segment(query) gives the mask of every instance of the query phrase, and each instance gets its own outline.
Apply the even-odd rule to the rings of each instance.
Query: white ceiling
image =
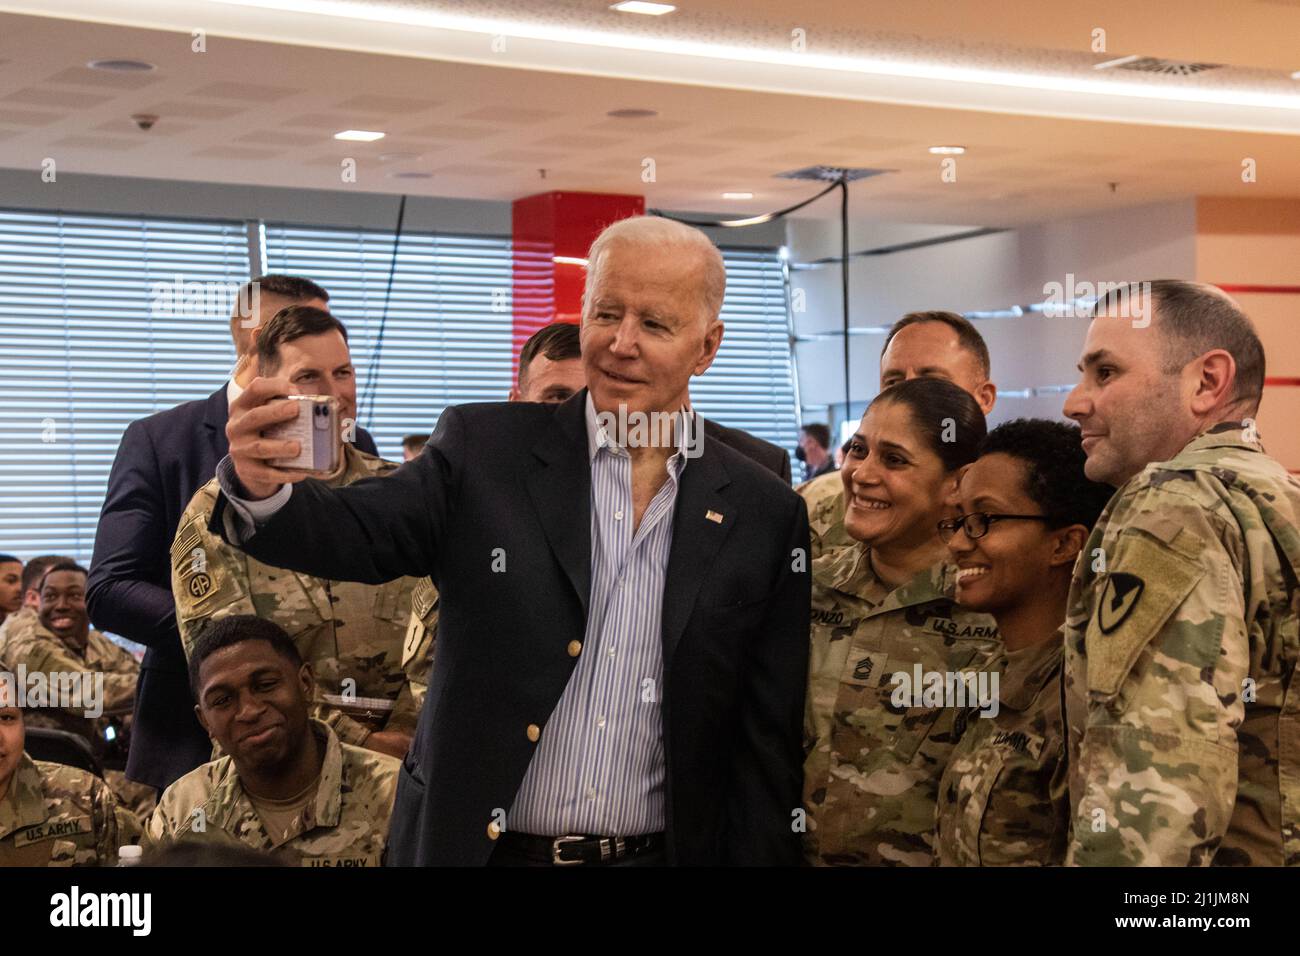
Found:
[[[897,220],[1004,225],[1192,195],[1300,196],[1300,84],[1287,74],[1300,68],[1300,0],[1063,4],[1010,0],[994,5],[913,0],[883,8],[859,3],[804,3],[792,14],[787,0],[683,0],[679,12],[657,20],[610,13],[605,2],[456,2],[457,31],[429,24],[450,22],[452,4],[390,0],[348,7],[358,17],[323,16],[309,0],[273,0],[254,9],[231,0],[41,1],[42,17],[0,12],[0,166],[32,170],[35,189],[44,158],[66,172],[509,200],[551,188],[644,193],[651,206],[758,213],[814,193],[816,185],[773,179],[773,173],[817,163],[886,168],[894,172],[854,185],[854,214]],[[1131,53],[1224,63],[1228,66],[1187,80],[1094,71],[1094,62]],[[140,58],[158,66],[149,74],[111,74],[84,68],[99,58]],[[929,144],[962,143],[955,182],[945,182]],[[807,53],[827,58],[815,69],[784,62],[795,28],[804,30]],[[375,144],[339,143],[330,137],[343,128],[380,129],[389,135]],[[625,107],[655,108],[654,120],[611,120],[606,112]],[[161,116],[152,132],[140,132],[128,117],[139,112]],[[357,162],[357,183],[343,183],[340,163],[349,157]],[[1107,30],[1107,55],[1089,49],[1096,27]],[[836,216],[838,204],[828,199],[805,214]],[[963,69],[960,77],[925,72],[938,62]],[[720,193],[753,191],[750,202],[725,203]],[[191,30],[205,30],[206,51],[193,53]],[[1253,159],[1258,181],[1242,182],[1242,163]],[[393,179],[397,172],[431,172],[432,179]],[[716,56],[680,51],[704,42]],[[647,160],[654,160],[654,182],[642,181]]]

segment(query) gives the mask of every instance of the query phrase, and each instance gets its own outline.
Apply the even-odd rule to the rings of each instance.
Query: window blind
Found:
[[[247,238],[244,223],[0,210],[0,417],[0,549],[27,558],[39,553],[62,553],[88,564],[109,472],[124,429],[134,419],[210,393],[226,379],[234,361],[228,323],[230,301],[222,296],[248,278]]]

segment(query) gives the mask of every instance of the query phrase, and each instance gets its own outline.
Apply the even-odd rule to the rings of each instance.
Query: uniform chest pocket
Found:
[[[952,820],[952,830],[948,837],[958,849],[960,861],[965,865],[983,866],[981,851],[991,797],[1005,766],[1004,752],[998,747],[983,747],[956,781],[956,812]]]
[[[399,578],[378,587],[374,596],[373,617],[378,620],[405,625],[408,621],[408,616],[412,606],[412,594],[415,584],[414,578]]]
[[[892,750],[900,762],[911,763],[928,739],[937,743],[940,736],[945,735],[950,739],[954,716],[951,708],[914,706],[903,710],[895,732]],[[885,704],[896,712],[892,701],[887,698]],[[942,771],[942,762],[938,762],[937,773]]]
[[[51,842],[47,867],[71,867],[79,864],[77,858],[79,848],[77,842],[72,840],[57,839]]]

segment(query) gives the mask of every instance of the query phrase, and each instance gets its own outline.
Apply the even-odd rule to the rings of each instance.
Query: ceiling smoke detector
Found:
[[[1182,76],[1193,76],[1211,70],[1222,68],[1222,64],[1172,60],[1155,57],[1132,55],[1096,64],[1093,69],[1100,70],[1118,69],[1163,75]]]
[[[871,168],[855,168],[821,165],[817,165],[775,174],[776,178],[830,182],[839,182],[842,178],[851,182],[895,171],[894,170]]]

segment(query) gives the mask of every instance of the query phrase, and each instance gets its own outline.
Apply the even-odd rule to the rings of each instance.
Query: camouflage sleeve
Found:
[[[1235,528],[1182,495],[1151,490],[1133,503],[1133,508],[1110,523],[1123,529],[1104,545],[1106,572],[1096,579],[1088,620],[1076,624],[1071,640],[1082,638],[1082,656],[1087,703],[1076,781],[1078,791],[1068,865],[1208,865],[1227,828],[1235,800],[1237,781],[1237,728],[1245,715],[1242,694],[1249,661],[1239,557],[1240,537]]]
[[[85,675],[84,680],[102,676],[103,684],[101,700],[102,715],[117,716],[131,713],[134,707],[137,678],[137,672],[124,673],[89,670],[85,661],[79,658],[55,639],[47,639],[33,634],[21,641],[11,641],[6,651],[6,665],[12,667],[19,663],[24,664],[28,672],[70,674],[79,673]],[[62,709],[78,717],[86,716],[84,704],[79,699]]]
[[[95,778],[92,817],[97,836],[96,850],[100,866],[114,866],[117,861],[118,850],[122,845],[134,842],[138,834],[138,825],[127,822],[131,815],[120,807],[110,787],[101,780]]]
[[[215,494],[213,482],[197,492],[182,518],[171,550],[172,590],[176,606],[176,616],[183,649],[188,658],[199,631],[210,620],[237,614],[257,614],[250,594],[245,557],[206,528]]]
[[[144,825],[139,844],[147,850],[157,849],[172,842],[175,838],[180,822],[173,817],[176,804],[174,789],[169,787],[161,796],[157,805]]]
[[[363,747],[372,730],[367,726],[327,703],[318,701],[312,704],[309,711],[309,716],[324,723],[332,729],[342,742]]]

